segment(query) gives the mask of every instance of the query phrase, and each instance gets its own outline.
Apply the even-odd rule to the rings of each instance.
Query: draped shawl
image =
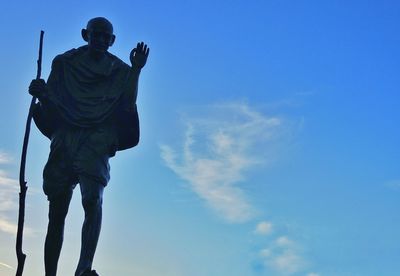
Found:
[[[52,69],[47,83],[48,91],[47,97],[63,120],[68,123],[80,127],[90,127],[103,122],[109,118],[115,111],[122,97],[127,99],[131,98],[128,94],[133,94],[134,88],[131,80],[130,67],[117,57],[107,52],[105,57],[97,62],[88,56],[87,46],[83,46],[77,49],[73,49],[55,57],[52,64]]]

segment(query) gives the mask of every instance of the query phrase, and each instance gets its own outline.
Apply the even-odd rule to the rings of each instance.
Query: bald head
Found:
[[[86,29],[82,29],[82,36],[84,40],[88,43],[89,50],[99,53],[105,53],[108,49],[113,44],[115,40],[115,36],[113,33],[113,27],[110,21],[103,17],[96,17],[88,21]]]
[[[86,29],[88,30],[97,31],[102,31],[107,33],[111,35],[113,34],[113,27],[110,21],[103,17],[95,17],[97,18],[93,18],[88,21]]]

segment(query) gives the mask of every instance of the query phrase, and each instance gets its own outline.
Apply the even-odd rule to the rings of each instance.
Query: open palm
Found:
[[[149,52],[150,50],[144,42],[141,42],[137,44],[136,48],[133,49],[130,54],[130,59],[132,66],[137,68],[140,69],[144,67],[147,61],[148,55],[149,57]]]

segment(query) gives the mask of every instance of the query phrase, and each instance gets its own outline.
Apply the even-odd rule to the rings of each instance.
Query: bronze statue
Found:
[[[115,38],[112,24],[104,17],[96,17],[88,22],[86,29],[82,29],[82,36],[87,45],[66,52],[54,58],[51,71],[47,83],[42,79],[32,80],[28,92],[39,99],[33,115],[36,124],[42,133],[51,139],[50,155],[43,172],[43,189],[49,201],[49,221],[45,245],[45,276],[55,276],[63,240],[64,223],[74,188],[79,182],[85,216],[82,230],[81,253],[75,276],[99,275],[91,268],[101,227],[103,190],[110,178],[109,158],[115,155],[116,151],[136,146],[139,140],[139,124],[136,103],[139,76],[141,69],[145,66],[149,53],[148,46],[141,41],[130,53],[131,67],[107,51],[113,45]]]

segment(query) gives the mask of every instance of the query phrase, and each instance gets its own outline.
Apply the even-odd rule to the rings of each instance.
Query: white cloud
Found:
[[[15,235],[17,230],[17,224],[13,222],[8,218],[6,214],[11,211],[12,212],[16,212],[18,209],[19,189],[19,184],[17,180],[9,177],[6,171],[0,169],[0,231],[5,233]],[[31,235],[33,234],[33,230],[28,227],[24,227],[24,234]]]
[[[17,231],[17,224],[13,222],[10,222],[9,219],[8,219],[4,217],[0,217],[0,231],[10,234],[14,236],[16,235]],[[23,231],[24,235],[29,236],[35,235],[34,234],[34,232],[32,228],[24,226]]]
[[[5,263],[1,262],[0,261],[0,265],[10,269],[15,269],[13,267]]]
[[[286,250],[282,252],[282,253],[275,256],[267,261],[271,267],[280,272],[283,274],[287,274],[289,275],[297,272],[302,269],[304,262],[301,256],[291,250]]]
[[[313,272],[309,273],[308,272],[307,276],[320,276],[320,274]]]
[[[9,185],[15,186],[13,185],[18,185],[18,181],[12,178],[8,177],[7,173],[3,170],[0,170],[0,185],[5,186],[11,186]]]
[[[0,151],[0,164],[8,164],[12,162],[13,160],[8,154],[2,151]]]
[[[289,247],[293,245],[293,243],[289,238],[285,236],[282,236],[280,237],[275,241],[278,246],[281,247]]]
[[[0,212],[3,211],[8,211],[16,208],[17,206],[17,201],[14,199],[17,197],[19,188],[18,183],[16,180],[11,178],[7,176],[6,172],[2,170],[0,170]]]
[[[282,275],[289,275],[300,272],[305,268],[306,262],[303,256],[301,255],[296,243],[291,240],[285,236],[281,236],[274,241],[269,247],[264,248],[260,250],[259,254],[265,266],[270,268]]]
[[[14,223],[9,222],[7,219],[3,218],[0,217],[0,231],[2,231],[9,234],[15,235],[17,231],[17,225]]]
[[[10,234],[15,234],[17,228],[16,224],[12,223],[7,219],[3,213],[7,211],[12,211],[18,208],[17,202],[18,194],[18,187],[19,189],[18,182],[14,179],[10,178],[4,170],[0,170],[0,231]]]
[[[268,248],[263,248],[265,249],[260,250],[260,256],[264,258],[268,258],[271,257],[273,253],[272,254],[272,250]]]
[[[263,222],[258,223],[254,232],[257,234],[262,235],[268,235],[272,233],[273,229],[273,224],[271,222],[265,221],[261,221]]]
[[[192,190],[223,218],[230,222],[245,222],[254,216],[255,211],[245,194],[242,187],[247,171],[262,163],[271,163],[275,159],[272,153],[283,136],[285,125],[283,120],[276,116],[267,116],[255,110],[246,103],[228,103],[204,108],[199,115],[184,119],[186,127],[182,148],[179,152],[167,145],[160,145],[161,156],[167,166],[181,178],[189,183]]]

